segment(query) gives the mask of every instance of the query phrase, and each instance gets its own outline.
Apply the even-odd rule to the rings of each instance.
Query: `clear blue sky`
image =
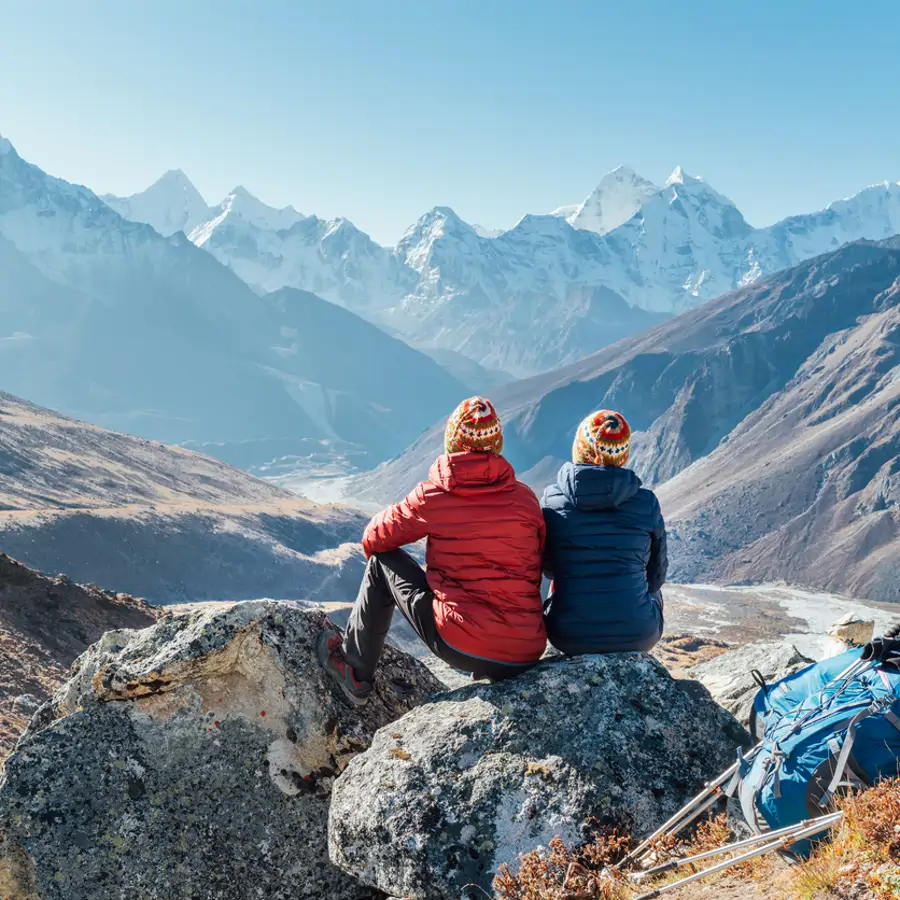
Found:
[[[794,212],[809,211],[879,180],[900,180],[900,4],[893,0],[754,0],[606,2],[602,0],[252,0],[0,0],[0,130],[26,157],[54,174],[102,191],[126,194],[142,189],[168,168],[183,168],[211,203],[239,183],[274,205],[291,203],[305,213],[347,216],[382,242],[393,242],[424,210],[451,204],[463,218],[490,226],[512,225],[525,211],[541,212],[582,199],[605,172],[623,162],[661,182],[678,163],[733,199],[753,224],[763,225]]]

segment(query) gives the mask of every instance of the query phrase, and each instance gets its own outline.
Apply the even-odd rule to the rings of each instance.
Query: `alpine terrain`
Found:
[[[87,189],[52,177],[20,158],[9,141],[0,141],[0,383],[6,390],[98,424],[150,438],[196,446],[249,467],[285,455],[307,456],[327,447],[353,447],[372,463],[399,452],[431,421],[456,403],[466,389],[435,361],[352,314],[306,292],[286,291],[262,298],[232,272],[178,232],[166,237],[147,225],[127,221]],[[169,222],[191,216],[195,203],[183,177],[176,173],[155,185],[151,196],[130,197],[128,210],[152,209]],[[264,210],[238,190],[228,199],[222,222],[277,224],[298,214]]]
[[[782,579],[878,600],[900,601],[897,558],[900,547],[900,468],[900,238],[877,243],[855,242],[731,293],[556,372],[501,387],[491,394],[505,422],[506,456],[538,491],[554,478],[560,462],[569,459],[573,431],[587,410],[604,407],[623,411],[636,432],[634,466],[646,482],[657,487],[670,531],[671,578],[682,581]],[[443,424],[439,422],[398,459],[357,480],[350,492],[382,501],[400,497],[420,479],[440,450]]]

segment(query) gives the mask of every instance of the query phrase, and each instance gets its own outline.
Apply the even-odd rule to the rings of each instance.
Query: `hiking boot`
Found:
[[[339,632],[331,630],[326,630],[318,637],[317,652],[319,662],[337,684],[348,699],[355,705],[362,706],[366,704],[373,689],[373,683],[357,680],[352,668],[343,657],[342,648],[343,639]]]

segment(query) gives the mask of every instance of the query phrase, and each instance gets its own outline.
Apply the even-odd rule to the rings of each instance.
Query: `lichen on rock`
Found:
[[[362,709],[350,705],[332,686],[316,659],[315,642],[327,620],[324,613],[285,603],[254,601],[186,616],[168,616],[146,630],[109,632],[76,662],[72,678],[38,714],[8,761],[0,789],[0,868],[9,883],[0,895],[32,900],[118,900],[126,894],[148,900],[220,900],[320,898],[358,900],[370,894],[328,862],[326,847],[327,807],[333,780],[357,752],[366,748],[375,732],[441,688],[428,671],[408,655],[388,647],[371,702]]]
[[[645,654],[631,653],[548,660],[522,676],[497,684],[479,683],[437,696],[377,733],[371,747],[352,761],[335,783],[329,822],[329,847],[332,861],[367,884],[392,895],[425,900],[457,900],[468,883],[488,891],[497,868],[559,835],[572,844],[589,837],[593,828],[609,824],[641,836],[679,809],[707,780],[732,763],[737,746],[749,744],[749,737],[731,715],[716,705],[701,685],[673,680],[661,664]]]

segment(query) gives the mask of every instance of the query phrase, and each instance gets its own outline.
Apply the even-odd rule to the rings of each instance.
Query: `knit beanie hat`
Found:
[[[593,465],[622,467],[627,464],[630,452],[631,429],[621,413],[608,410],[598,410],[584,419],[577,429],[572,452],[573,462]]]
[[[463,401],[448,419],[445,435],[445,446],[447,454],[473,451],[503,453],[503,439],[501,422],[492,404],[486,399],[476,396]]]

